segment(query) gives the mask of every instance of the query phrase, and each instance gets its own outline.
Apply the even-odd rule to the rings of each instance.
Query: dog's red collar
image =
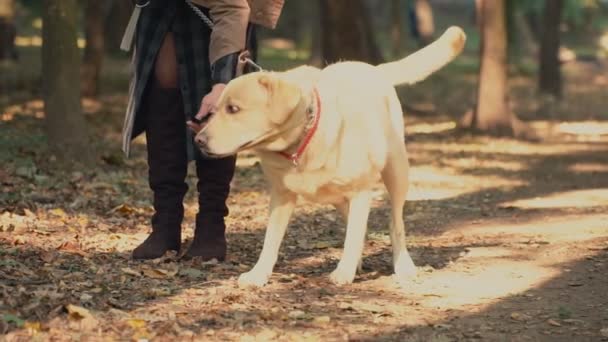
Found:
[[[313,92],[315,99],[316,108],[312,108],[312,119],[308,126],[310,126],[307,131],[301,142],[294,153],[288,153],[284,151],[278,153],[289,160],[297,167],[300,158],[304,152],[306,148],[312,139],[317,129],[320,120],[321,112],[321,102],[319,94],[317,89],[313,87]]]

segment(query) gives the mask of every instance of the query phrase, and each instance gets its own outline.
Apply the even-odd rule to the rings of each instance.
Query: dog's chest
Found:
[[[380,180],[379,174],[368,173],[355,178],[341,177],[338,175],[320,170],[315,172],[291,172],[284,175],[283,179],[283,184],[286,188],[307,200],[318,203],[330,204],[343,202],[345,198],[349,198],[354,194],[359,192],[363,189],[371,187]]]

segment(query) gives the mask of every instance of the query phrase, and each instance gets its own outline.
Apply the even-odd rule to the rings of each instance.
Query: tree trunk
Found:
[[[403,33],[403,22],[402,13],[401,0],[392,0],[390,5],[391,15],[391,23],[390,34],[392,45],[393,57],[399,58],[403,52],[404,48],[402,31]]]
[[[60,159],[69,163],[80,162],[86,163],[92,161],[89,145],[86,123],[81,109],[79,77],[80,56],[77,44],[77,0],[43,0],[43,27],[42,70],[43,94],[47,135],[50,146]]]
[[[98,95],[99,91],[99,82],[104,54],[104,23],[105,15],[109,10],[109,5],[111,5],[111,1],[88,0],[86,4],[85,17],[85,34],[86,44],[81,72],[81,90],[83,96],[94,97]]]
[[[14,20],[15,14],[15,8],[16,4],[15,0],[0,0],[0,61],[11,59],[16,60],[18,56],[14,43],[15,43],[16,29]]]
[[[509,111],[507,97],[507,41],[505,0],[481,0],[481,15],[479,19],[481,23],[481,59],[478,94],[477,105],[472,124],[475,129],[495,135],[513,135],[512,120],[512,115]]]
[[[321,0],[320,5],[322,29],[321,35],[322,41],[323,58],[326,62],[331,63],[341,60],[353,60],[364,61],[373,64],[377,64],[382,62],[382,58],[379,50],[376,44],[371,27],[370,19],[366,10],[360,0]]]
[[[314,66],[321,67],[324,65],[323,56],[323,42],[322,33],[323,35],[322,21],[320,18],[320,14],[322,3],[327,0],[318,0],[316,8],[316,15],[312,18],[316,18],[316,22],[312,22],[311,32],[312,40],[310,49],[310,53],[309,64]]]
[[[419,44],[423,47],[433,41],[434,31],[434,20],[432,8],[428,0],[415,0],[415,5],[416,27],[418,35]]]
[[[543,27],[539,66],[540,64],[539,77],[539,89],[541,93],[551,94],[557,98],[561,97],[562,89],[562,84],[559,59],[560,37],[559,26],[560,26],[563,3],[563,0],[552,0],[550,1],[545,1],[545,5],[543,23]]]

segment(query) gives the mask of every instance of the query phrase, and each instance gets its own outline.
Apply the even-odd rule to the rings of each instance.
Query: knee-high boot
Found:
[[[204,260],[209,260],[215,258],[222,262],[225,258],[226,254],[225,223],[224,219],[228,214],[228,208],[226,203],[230,190],[230,184],[234,174],[235,168],[236,157],[234,156],[218,159],[211,159],[198,155],[196,162],[198,181],[197,185],[199,197],[199,211],[196,217],[195,235],[192,243],[185,257],[200,257]]]
[[[152,218],[152,232],[146,240],[133,251],[133,259],[149,259],[161,257],[167,250],[175,250],[179,252],[181,243],[181,225],[184,213],[183,198],[189,187],[185,182],[188,160],[187,156],[186,131],[182,98],[178,89],[162,89],[153,81],[146,98],[142,114],[146,116],[146,131],[149,173],[149,185],[153,192],[153,204],[155,212]]]

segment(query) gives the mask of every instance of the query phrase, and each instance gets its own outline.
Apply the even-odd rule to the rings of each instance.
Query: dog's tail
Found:
[[[408,84],[413,84],[421,81],[447,64],[460,54],[463,49],[466,40],[466,36],[462,29],[456,26],[452,26],[445,31],[441,37],[429,45],[398,61],[381,64],[376,67],[395,85]]]

